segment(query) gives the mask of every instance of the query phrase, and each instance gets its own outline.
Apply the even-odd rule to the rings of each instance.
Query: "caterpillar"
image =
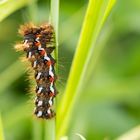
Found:
[[[53,106],[54,98],[56,97],[57,91],[55,85],[55,84],[57,77],[55,73],[55,65],[56,61],[52,56],[52,52],[54,51],[55,47],[55,37],[54,30],[52,26],[52,25],[47,23],[47,24],[38,27],[32,24],[30,24],[22,25],[19,30],[19,34],[23,37],[23,39],[22,43],[18,44],[15,46],[16,50],[26,52],[26,56],[28,60],[31,64],[31,66],[34,71],[34,77],[36,82],[36,86],[35,93],[36,91],[35,105],[35,109],[34,113],[38,118],[49,119],[55,116],[55,113],[52,108]]]

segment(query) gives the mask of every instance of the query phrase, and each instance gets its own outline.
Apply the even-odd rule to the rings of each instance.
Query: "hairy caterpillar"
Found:
[[[55,48],[55,36],[53,27],[49,24],[46,24],[38,27],[31,24],[27,24],[22,26],[21,26],[19,30],[19,34],[23,36],[23,42],[20,44],[16,45],[16,49],[21,51],[22,50],[26,52],[26,56],[29,62],[30,60],[31,64],[31,65],[34,71],[35,72],[34,77],[36,81],[36,88],[35,93],[36,91],[35,105],[35,109],[34,114],[39,118],[43,118],[47,119],[51,118],[55,116],[55,114],[52,108],[53,104],[53,101],[57,93],[55,85],[56,77],[54,65],[55,65],[55,60],[52,56],[51,54]]]

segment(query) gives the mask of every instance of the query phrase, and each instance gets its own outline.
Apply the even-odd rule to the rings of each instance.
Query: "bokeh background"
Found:
[[[84,136],[88,140],[111,140],[116,138],[140,124],[140,44],[140,0],[117,0],[117,2],[105,24],[96,45],[99,50],[95,62],[95,66],[89,81],[85,85],[83,89],[76,109],[74,113],[69,131],[70,139],[75,140],[79,139],[74,133],[79,133]],[[28,79],[28,76],[25,65],[20,62],[19,58],[22,53],[17,53],[13,47],[15,43],[21,39],[17,33],[20,25],[26,22],[30,21],[30,16],[28,6],[13,13],[0,23],[0,109],[4,130],[6,140],[30,140],[34,139],[34,125],[36,122],[32,114],[32,108],[33,102],[28,93],[30,88],[30,83]],[[60,91],[58,96],[62,95],[64,90],[73,57],[75,51],[81,28],[87,5],[87,0],[72,0],[70,1],[60,0],[60,13],[59,36],[59,79],[58,86]],[[49,17],[49,2],[45,0],[39,0],[37,7],[36,20],[41,23],[41,22],[48,21]]]

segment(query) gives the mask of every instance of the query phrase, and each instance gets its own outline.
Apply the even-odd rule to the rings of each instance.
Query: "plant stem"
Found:
[[[31,139],[36,140],[43,140],[43,122],[41,121],[32,120],[33,130],[32,128],[33,132],[33,138]]]
[[[45,129],[43,130],[47,130],[45,132],[45,140],[55,140],[55,119],[50,119],[52,120],[46,120],[48,121],[44,120],[46,121],[45,124]]]
[[[50,23],[53,25],[55,33],[55,45],[54,58],[56,59],[56,63],[55,70],[57,75],[58,73],[58,33],[59,17],[59,0],[51,0],[51,6],[50,11],[51,9],[50,16]],[[45,136],[45,140],[55,140],[56,131],[54,130],[56,129],[55,125],[56,127],[55,123],[56,119],[51,119],[53,120],[48,120],[45,124],[45,131],[46,129],[45,134],[46,134]]]
[[[56,73],[58,73],[58,34],[59,20],[59,0],[51,0],[51,9],[50,18],[50,22],[53,26],[55,31],[55,38],[56,48],[54,54],[55,52],[54,56],[55,54],[55,58],[57,62],[56,65]]]

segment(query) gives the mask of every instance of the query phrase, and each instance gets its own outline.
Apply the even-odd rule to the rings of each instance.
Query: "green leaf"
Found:
[[[86,77],[86,72],[88,68],[89,62],[90,59],[94,50],[97,39],[103,25],[112,8],[115,3],[115,0],[90,0],[88,6],[87,10],[82,29],[79,41],[75,55],[73,61],[70,72],[69,77],[64,95],[58,108],[57,115],[58,120],[57,125],[57,138],[58,140],[61,136],[66,134],[68,126],[69,126],[71,115],[72,117],[72,111],[77,100],[78,100],[78,96],[83,83],[84,83],[84,77]]]
[[[0,1],[0,21],[1,21],[11,14],[12,13],[21,8],[27,5],[29,1],[30,0],[4,0]]]

